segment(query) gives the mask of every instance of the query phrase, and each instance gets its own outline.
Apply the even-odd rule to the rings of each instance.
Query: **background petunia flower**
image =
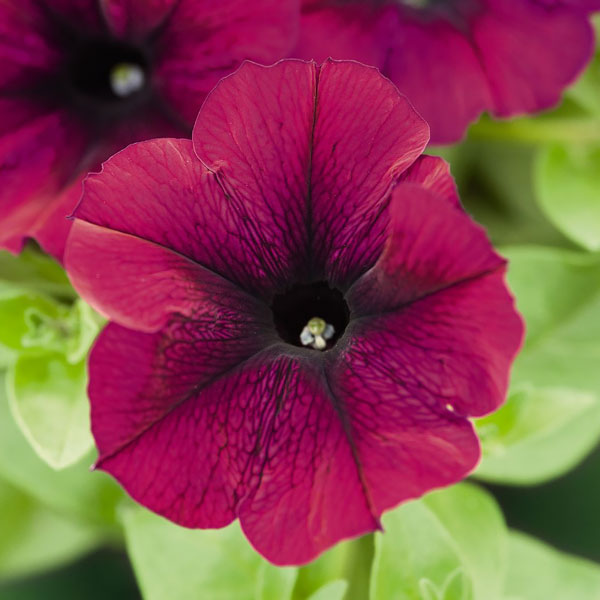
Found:
[[[138,502],[186,527],[222,527],[237,517],[253,546],[277,564],[305,563],[338,540],[380,528],[381,512],[433,488],[459,481],[475,467],[481,451],[469,417],[487,414],[504,400],[510,365],[521,342],[522,326],[504,282],[505,261],[493,251],[484,233],[461,209],[447,166],[441,159],[420,155],[428,141],[428,127],[398,90],[373,68],[351,62],[326,61],[322,66],[289,59],[269,68],[247,63],[210,93],[196,121],[192,141],[165,139],[134,144],[105,162],[102,172],[88,177],[67,246],[66,267],[78,292],[111,320],[94,347],[90,360],[92,427],[100,455],[96,466],[114,475]],[[326,345],[300,340],[305,327]]]
[[[81,179],[89,169],[97,169],[102,161],[131,142],[162,136],[187,137],[203,99],[221,77],[233,71],[245,57],[269,63],[286,55],[297,33],[298,0],[147,0],[6,0],[0,3],[0,247],[20,251],[24,237],[33,236],[50,252],[60,259],[70,223],[66,220],[81,195]]]
[[[485,111],[503,117],[537,111],[552,106],[559,100],[561,92],[579,74],[593,54],[594,42],[593,30],[589,21],[589,12],[600,7],[600,0],[303,0],[299,43],[292,56],[320,60],[330,56],[341,59],[354,59],[376,66],[397,85],[430,124],[432,143],[447,143],[456,141],[462,137],[468,124]]]

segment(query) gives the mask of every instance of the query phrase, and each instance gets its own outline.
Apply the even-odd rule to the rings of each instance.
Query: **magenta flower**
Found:
[[[594,46],[593,30],[589,21],[589,12],[600,7],[600,0],[303,0],[300,41],[292,56],[322,60],[329,56],[342,59],[354,59],[376,66],[398,86],[430,124],[434,143],[454,142],[462,137],[468,124],[485,111],[503,117],[538,111],[556,104],[564,88],[575,79],[592,55]]]
[[[46,250],[61,258],[69,225],[67,218],[81,196],[81,178],[88,170],[97,169],[102,161],[131,142],[162,136],[188,136],[203,99],[221,77],[233,71],[245,57],[269,63],[287,54],[296,34],[299,0],[76,0],[6,0],[0,3],[0,247],[19,252],[25,237],[36,237]]]
[[[309,63],[288,60],[269,68],[247,63],[210,93],[196,121],[192,141],[165,139],[133,144],[106,162],[101,173],[88,176],[65,253],[66,267],[78,292],[113,321],[99,337],[90,359],[92,426],[100,455],[96,466],[114,475],[138,502],[186,527],[220,528],[238,517],[249,540],[268,559],[278,564],[303,563],[339,540],[377,529],[381,512],[433,488],[457,482],[474,468],[481,452],[469,416],[488,414],[503,402],[510,365],[521,342],[522,326],[504,282],[505,262],[492,249],[483,231],[462,211],[446,164],[440,159],[420,155],[428,140],[428,127],[397,89],[374,69],[352,62]]]

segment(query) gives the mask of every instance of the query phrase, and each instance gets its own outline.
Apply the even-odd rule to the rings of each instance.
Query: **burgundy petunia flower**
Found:
[[[304,0],[299,44],[292,56],[320,60],[330,56],[341,59],[354,59],[377,66],[406,94],[430,125],[432,143],[452,143],[462,137],[468,124],[485,111],[503,117],[538,111],[556,104],[564,87],[573,81],[592,56],[594,45],[593,30],[589,21],[589,12],[600,8],[600,0]]]
[[[66,220],[81,195],[81,180],[86,171],[98,169],[102,161],[131,142],[162,136],[189,136],[194,119],[206,95],[222,76],[229,74],[246,58],[271,63],[288,53],[297,33],[298,0],[87,0],[5,0],[0,3],[0,247],[19,252],[25,237],[36,237],[46,250],[60,258],[70,223]]]
[[[303,563],[342,538],[378,529],[381,512],[436,487],[459,481],[475,467],[481,451],[469,417],[487,414],[503,402],[510,365],[521,342],[522,326],[504,282],[505,261],[494,252],[484,233],[462,210],[447,165],[440,159],[420,155],[428,140],[428,127],[397,89],[374,69],[352,62],[327,61],[323,66],[288,59],[270,68],[247,62],[209,95],[196,121],[192,141],[165,139],[134,144],[105,162],[101,173],[88,176],[64,257],[75,289],[113,322],[101,333],[90,358],[91,423],[100,454],[97,466],[115,476],[138,502],[186,527],[222,527],[238,517],[249,540],[268,559],[278,564]]]

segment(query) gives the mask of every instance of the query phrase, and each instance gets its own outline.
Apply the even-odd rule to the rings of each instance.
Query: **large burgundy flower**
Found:
[[[284,57],[296,37],[299,0],[91,0],[5,0],[0,3],[0,246],[18,252],[26,236],[36,237],[46,249],[60,258],[69,224],[66,218],[80,198],[82,175],[131,142],[162,136],[188,136],[203,99],[221,77],[233,71],[245,57],[268,62]]]
[[[589,12],[600,7],[600,0],[303,0],[300,41],[292,56],[321,60],[328,57],[357,60],[378,66],[407,96],[431,126],[433,143],[449,143],[461,138],[468,124],[484,111],[503,117],[537,111],[551,106],[557,102],[563,89],[577,76],[592,55],[594,44],[593,31],[589,21]]]
[[[238,517],[252,544],[275,564],[303,563],[340,539],[377,529],[382,511],[434,488],[461,480],[474,468],[481,452],[469,418],[493,411],[504,399],[509,368],[522,338],[522,326],[504,282],[505,262],[492,249],[484,233],[461,209],[447,165],[440,159],[420,155],[428,140],[428,127],[397,89],[374,69],[352,62],[326,62],[323,66],[291,60],[266,68],[248,62],[211,92],[197,119],[192,141],[165,139],[134,144],[105,162],[102,172],[88,177],[67,246],[66,267],[78,292],[113,321],[101,334],[90,357],[92,427],[100,454],[97,466],[115,476],[138,502],[186,527],[222,527]]]

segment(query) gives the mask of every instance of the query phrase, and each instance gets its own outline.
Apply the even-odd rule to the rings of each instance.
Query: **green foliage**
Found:
[[[476,486],[464,483],[429,494],[385,514],[383,518],[385,533],[375,533],[375,553],[371,577],[370,600],[548,600],[570,598],[585,600],[598,589],[600,568],[580,560],[560,554],[538,542],[532,542],[520,534],[508,532],[499,509],[492,497]],[[145,600],[193,600],[200,598],[236,600],[261,599],[286,600],[292,597],[304,600],[352,600],[366,597],[335,574],[342,562],[356,562],[356,548],[368,549],[366,545],[355,545],[371,536],[340,545],[316,561],[331,568],[321,568],[321,576],[330,578],[311,593],[300,592],[296,575],[312,565],[299,568],[279,568],[267,563],[249,547],[237,522],[221,530],[188,530],[177,526],[140,508],[130,508],[122,512],[128,548]],[[562,590],[565,595],[552,595],[552,589]],[[548,569],[552,569],[552,583],[548,584]],[[331,553],[329,561],[322,560]],[[361,559],[368,560],[368,552]]]
[[[491,497],[481,489],[469,484],[462,484],[426,495],[422,500],[407,503],[383,516],[384,534],[376,534],[374,561],[371,582],[371,600],[479,600],[494,600],[501,597],[506,563],[507,534],[501,512]]]
[[[50,569],[73,559],[97,545],[102,538],[101,533],[93,527],[75,522],[69,518],[57,514],[46,508],[21,491],[0,479],[0,511],[2,527],[0,538],[0,578],[23,576],[33,572]]]
[[[528,146],[505,142],[490,143],[482,140],[471,139],[459,146],[451,148],[451,170],[457,182],[462,202],[468,213],[485,226],[493,244],[512,244],[526,242],[548,245],[562,244],[565,240],[564,236],[552,225],[534,200],[534,184],[532,172],[537,149]],[[447,150],[441,154],[448,155]]]
[[[60,469],[75,463],[91,450],[93,443],[90,429],[89,404],[86,391],[87,381],[85,362],[81,360],[75,364],[70,364],[64,355],[59,353],[48,353],[40,356],[20,356],[9,371],[8,384],[8,395],[13,414],[22,431],[37,453],[53,468]]]
[[[509,559],[506,581],[505,600],[598,600],[600,596],[600,567],[596,564],[559,552],[537,540],[518,532],[511,532],[509,540]]]
[[[293,600],[304,600],[334,580],[343,581],[351,591],[346,600],[350,600],[354,597],[364,598],[368,596],[370,574],[374,551],[373,536],[367,535],[360,538],[342,542],[325,552],[315,560],[299,569],[298,577],[294,589]]]
[[[179,527],[160,517],[140,508],[133,508],[122,511],[128,549],[139,584],[145,600],[193,600],[202,596],[214,600],[289,600],[297,571],[291,567],[280,569],[268,564],[253,549],[245,539],[237,522],[218,530],[191,530]]]
[[[600,250],[600,145],[560,144],[556,143],[544,147],[539,150],[534,172],[537,195],[540,205],[554,225],[573,241],[592,251]]]
[[[600,116],[600,104],[599,100],[600,92],[600,50],[597,50],[593,59],[575,85],[571,86],[567,93],[568,97],[577,103],[580,107],[591,115]]]
[[[594,394],[571,389],[536,388],[524,387],[511,393],[506,403],[498,412],[477,421],[477,430],[482,443],[484,459],[476,471],[476,477],[490,481],[522,485],[539,483],[563,474],[576,465],[596,445],[600,429],[600,403]]]
[[[478,477],[505,483],[533,484],[560,475],[573,466],[594,447],[600,434],[600,371],[597,367],[600,359],[600,256],[556,249],[533,247],[516,247],[503,250],[510,261],[508,280],[527,325],[527,336],[523,349],[514,364],[511,393],[506,405],[498,411],[476,423],[483,442],[484,459],[477,472]]]
[[[265,561],[263,561],[258,570],[257,581],[257,600],[290,600],[298,573],[298,569],[294,567],[277,567]]]
[[[383,516],[385,533],[376,535],[376,551],[372,574],[371,600],[524,600],[597,600],[600,596],[600,566],[559,552],[544,544],[520,533],[507,531],[498,507],[490,495],[473,485],[461,484],[429,494],[420,500],[407,503]]]
[[[70,283],[64,271],[57,262],[32,247],[26,247],[19,256],[15,256],[5,251],[0,251],[0,278],[3,282],[11,283],[12,287],[42,293],[65,301],[74,300],[77,296]]]
[[[341,580],[335,580],[323,586],[308,598],[308,600],[343,600],[348,587],[347,581]]]
[[[53,469],[38,456],[27,441],[10,413],[8,401],[4,394],[5,384],[3,377],[0,373],[0,476],[38,501],[59,513],[81,521],[104,527],[108,533],[113,532],[116,521],[115,511],[117,502],[124,496],[121,490],[108,476],[101,472],[90,473],[89,468],[95,458],[89,453],[85,459],[72,466],[59,471]]]
[[[93,444],[90,428],[85,359],[90,346],[99,330],[102,320],[86,303],[78,299],[68,305],[46,294],[49,290],[66,295],[68,282],[63,281],[64,276],[56,263],[33,252],[24,252],[21,257],[7,259],[2,253],[0,262],[4,261],[10,268],[2,272],[0,283],[0,346],[5,352],[0,356],[8,369],[7,382],[11,408],[16,421],[38,455],[55,469],[61,469],[73,464],[89,452]],[[20,266],[28,279],[24,278],[16,266]]]
[[[39,294],[13,287],[5,282],[0,282],[0,320],[2,324],[0,331],[0,343],[10,351],[28,353],[42,351],[46,348],[53,350],[60,350],[63,346],[64,342],[61,338],[65,336],[58,326],[52,327],[53,323],[59,324],[66,316],[67,312],[62,306],[48,298]]]
[[[592,62],[574,86],[568,90],[567,100],[559,110],[550,115],[541,117],[535,120],[557,135],[552,136],[538,149],[533,171],[536,196],[540,206],[554,226],[575,243],[591,251],[600,250],[600,53],[597,52]],[[570,110],[570,118],[566,120],[556,116],[563,114]]]

